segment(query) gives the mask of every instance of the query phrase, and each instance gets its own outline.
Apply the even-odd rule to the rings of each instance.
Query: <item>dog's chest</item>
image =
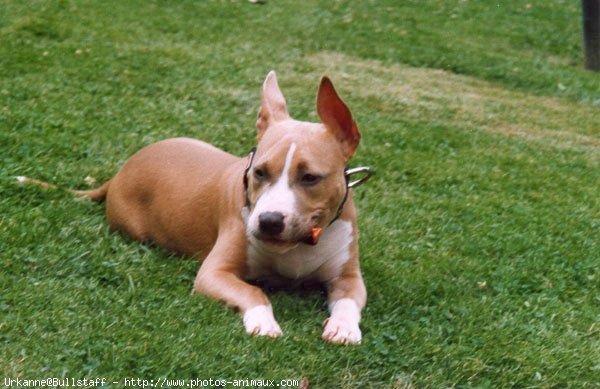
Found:
[[[325,230],[318,244],[314,246],[302,244],[285,253],[267,253],[254,246],[249,246],[247,260],[249,270],[248,279],[256,279],[273,276],[282,276],[286,278],[295,280],[308,279],[316,279],[320,281],[326,281],[339,275],[342,267],[350,259],[350,249],[353,238],[352,223],[348,221],[338,220]]]

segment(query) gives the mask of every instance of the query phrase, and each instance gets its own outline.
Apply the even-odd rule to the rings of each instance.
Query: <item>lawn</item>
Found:
[[[110,387],[124,387],[126,378],[158,379],[305,379],[313,388],[416,387],[600,387],[600,75],[582,70],[580,2],[561,0],[499,1],[450,0],[400,1],[274,1],[254,5],[246,1],[0,1],[0,379],[107,378]],[[293,117],[316,121],[314,99],[320,76],[328,73],[355,115],[364,139],[352,164],[374,166],[377,176],[354,192],[359,211],[361,262],[369,298],[362,320],[363,340],[361,346],[331,346],[319,340],[327,306],[320,292],[297,290],[268,293],[285,336],[276,340],[248,337],[237,314],[220,304],[190,293],[198,262],[135,243],[107,230],[103,205],[77,199],[65,192],[18,185],[14,176],[25,175],[75,188],[86,188],[85,176],[106,181],[134,151],[155,141],[176,136],[200,138],[239,156],[253,147],[261,81],[270,69],[275,69]]]

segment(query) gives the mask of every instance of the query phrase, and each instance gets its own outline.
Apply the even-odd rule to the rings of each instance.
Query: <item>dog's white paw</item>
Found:
[[[324,323],[324,331],[322,335],[322,339],[329,343],[344,344],[360,344],[362,336],[359,326],[360,316],[360,311],[354,300],[343,298],[331,304],[331,316]]]
[[[244,314],[243,321],[247,334],[262,336],[267,336],[272,338],[276,338],[282,335],[281,328],[275,320],[271,305],[259,305],[247,310]]]
[[[333,316],[325,320],[325,327],[322,335],[322,339],[329,343],[342,344],[360,344],[362,336],[358,323],[351,323],[344,319],[339,317],[333,317]]]

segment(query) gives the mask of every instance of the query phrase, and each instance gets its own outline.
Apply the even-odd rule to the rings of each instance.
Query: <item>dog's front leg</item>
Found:
[[[273,315],[272,307],[268,299],[260,288],[249,284],[242,279],[246,256],[245,235],[245,231],[238,231],[238,234],[231,233],[220,235],[213,249],[202,263],[195,280],[194,287],[195,291],[224,302],[228,305],[238,309],[242,315],[246,332],[253,335],[266,336],[274,338],[280,336],[282,332]]]
[[[361,311],[366,302],[366,289],[359,271],[357,270],[341,275],[328,283],[328,303],[331,316],[325,322],[322,337],[325,341],[332,343],[347,344],[360,344],[362,336],[359,324],[361,316]]]

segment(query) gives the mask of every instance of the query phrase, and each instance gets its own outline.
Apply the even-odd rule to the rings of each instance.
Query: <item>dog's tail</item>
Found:
[[[100,202],[105,200],[111,181],[110,179],[103,184],[99,187],[91,190],[70,190],[70,192],[78,196],[85,197],[93,201]]]
[[[103,201],[106,197],[111,180],[107,181],[99,187],[95,189],[89,190],[76,190],[64,188],[56,185],[35,179],[24,176],[15,177],[19,183],[24,184],[28,184],[50,189],[65,190],[77,196],[84,197],[89,199],[93,201],[99,202]]]

